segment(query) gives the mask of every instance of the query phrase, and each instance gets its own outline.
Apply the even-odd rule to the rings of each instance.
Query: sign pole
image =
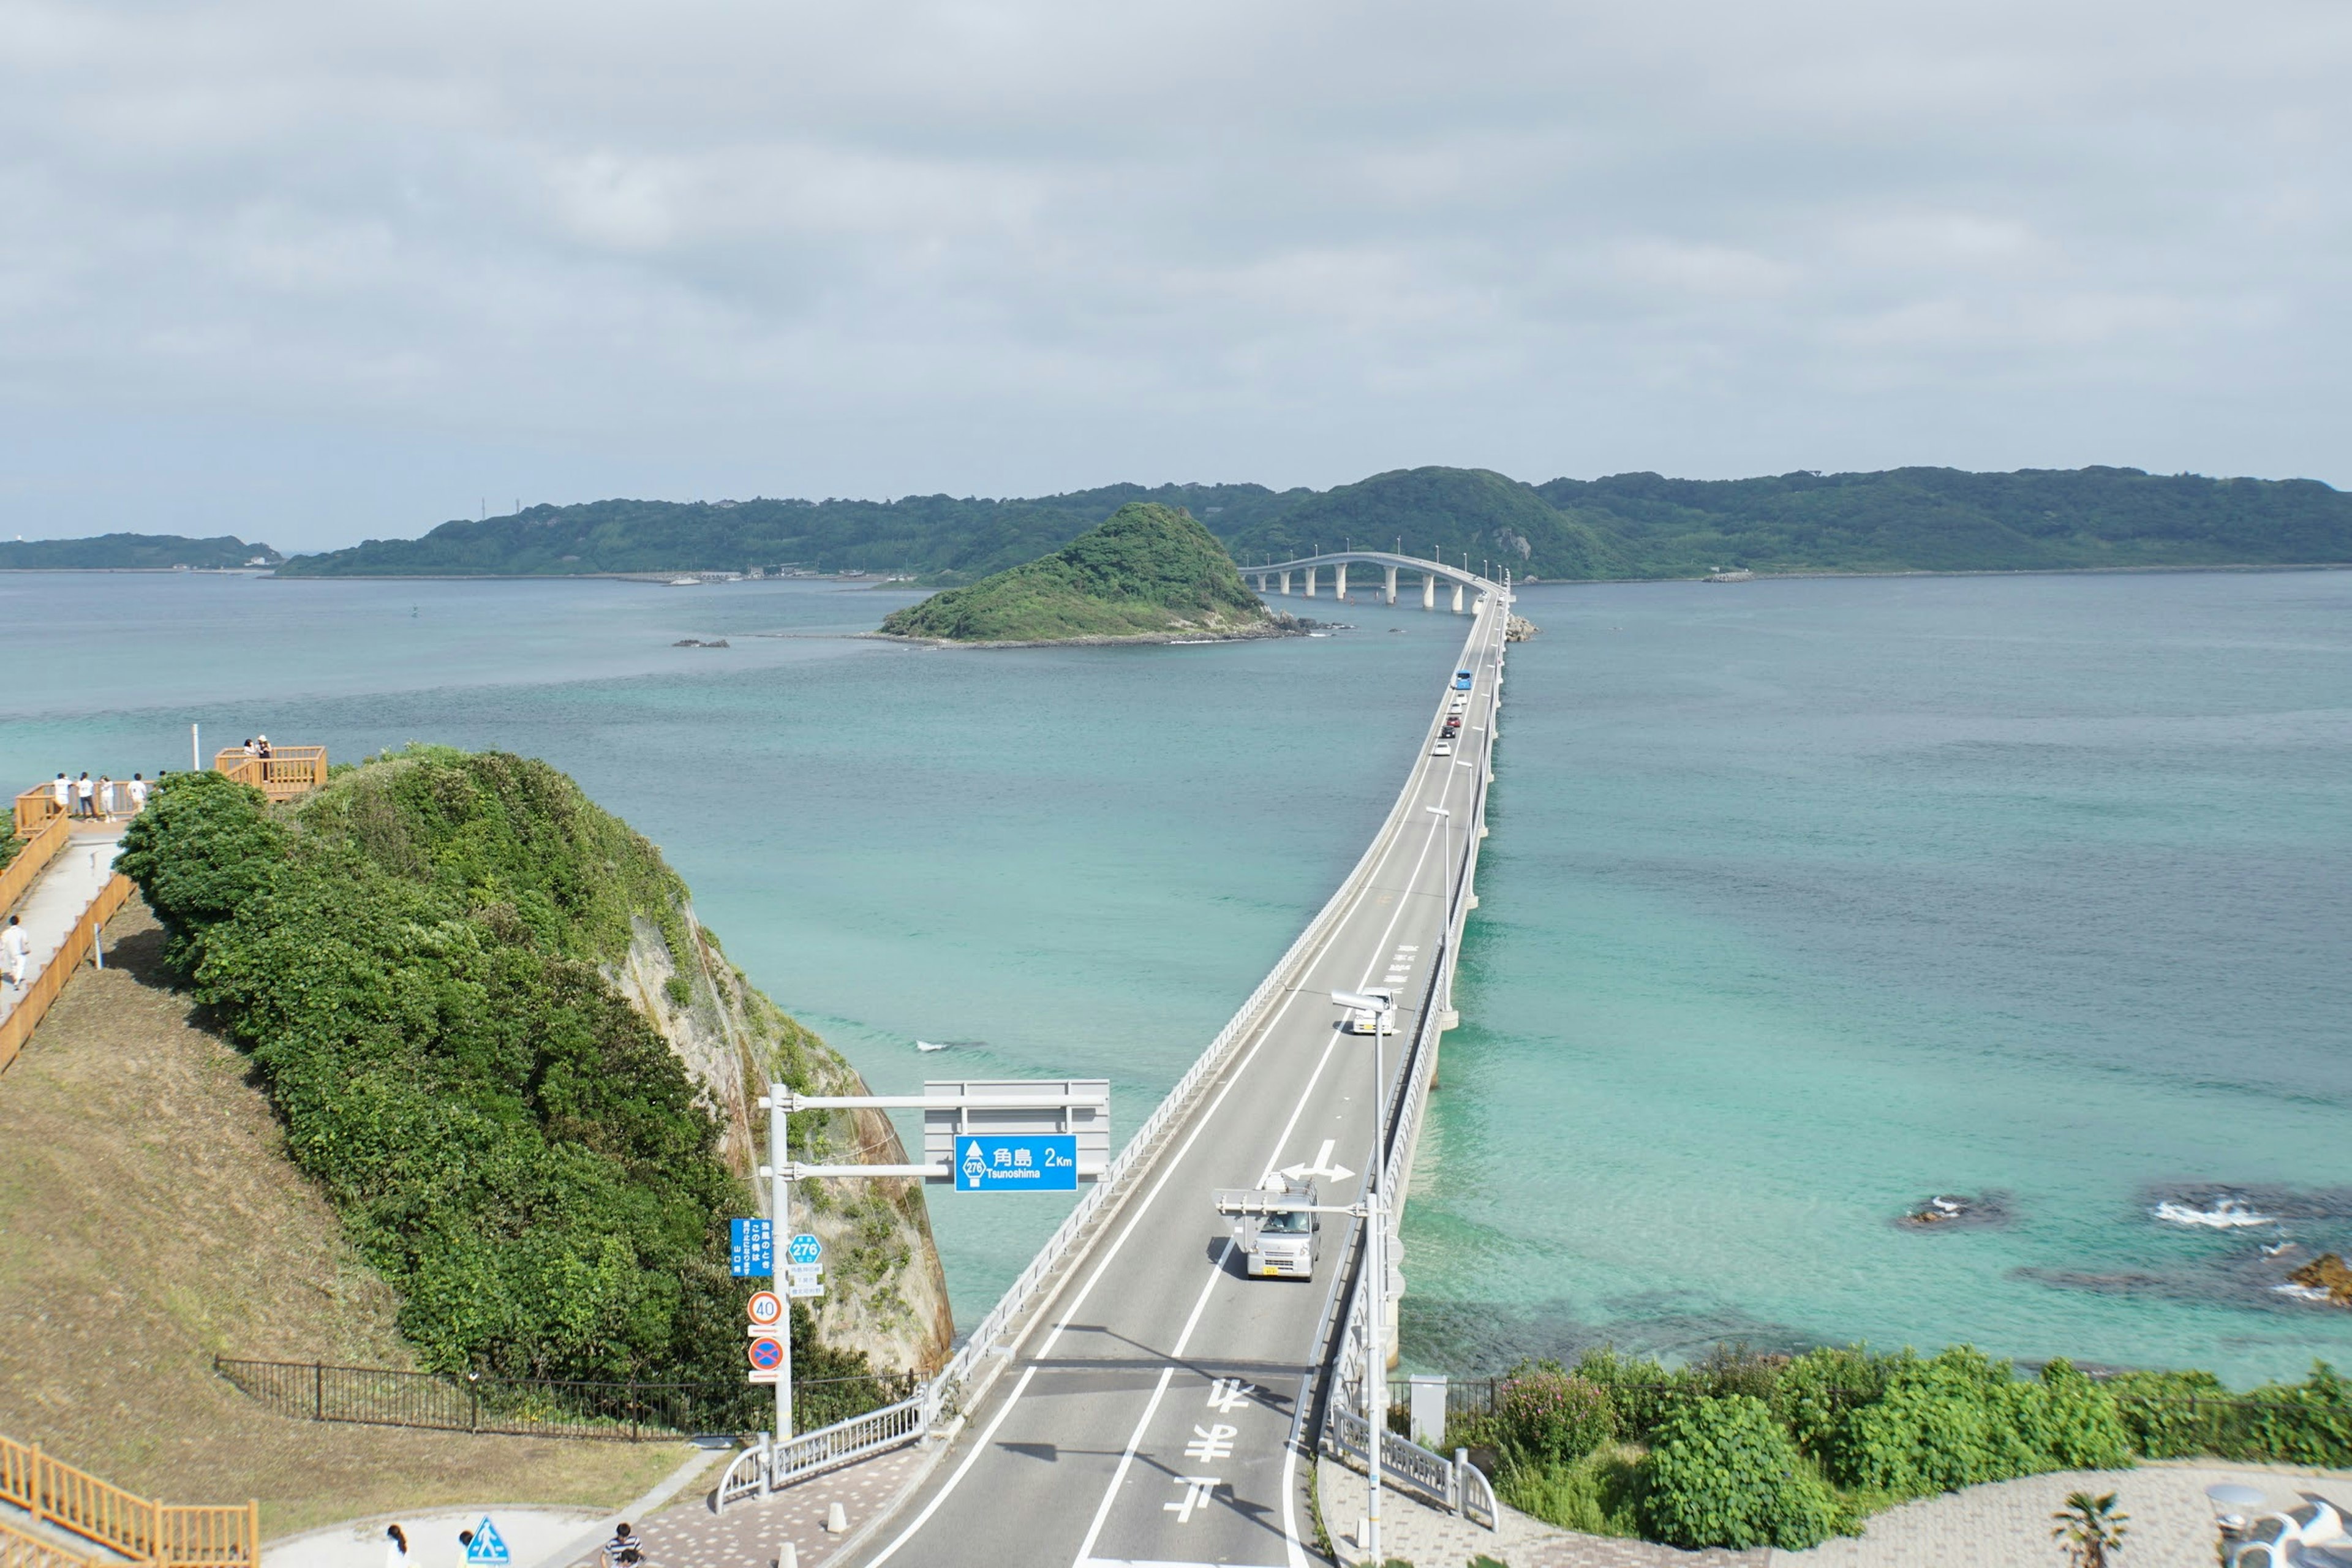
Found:
[[[771,1086],[770,1107],[771,1224],[771,1249],[772,1269],[790,1234],[790,1185],[786,1087],[781,1083]],[[775,1442],[781,1444],[792,1438],[793,1427],[791,1300],[787,1297],[780,1340],[784,1350],[776,1382]],[[772,1273],[772,1282],[779,1279],[780,1268]]]

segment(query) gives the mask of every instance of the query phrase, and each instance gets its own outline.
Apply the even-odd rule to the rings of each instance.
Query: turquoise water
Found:
[[[2352,942],[2352,574],[2216,574],[1540,587],[1523,601],[1545,635],[1514,651],[1481,897],[1406,1226],[1407,1351],[1417,1362],[1470,1369],[1599,1341],[1680,1353],[1719,1339],[1982,1344],[2018,1356],[2212,1366],[2240,1383],[2352,1354],[2352,1318],[2283,1297],[2262,1246],[2352,1243],[2348,950]],[[848,639],[908,595],[825,584],[284,584],[237,577],[0,576],[0,765],[10,777],[186,766],[191,721],[209,749],[257,731],[352,756],[416,737],[544,755],[662,845],[738,963],[890,1089],[940,1075],[1108,1073],[1130,1129],[1335,885],[1384,811],[1464,627],[1454,617],[1353,606],[1356,631],[1327,639],[1196,648],[929,653]],[[974,1318],[1060,1215],[1057,1204],[941,1195],[933,1205],[959,1315]],[[2155,1205],[2221,1183],[2284,1222],[2231,1233],[2158,1222]],[[2006,1225],[1924,1235],[1891,1222],[1933,1192],[1999,1195]],[[723,635],[726,651],[668,646]]]

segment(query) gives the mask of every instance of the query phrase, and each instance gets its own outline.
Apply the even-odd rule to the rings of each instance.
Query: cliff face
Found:
[[[756,1192],[760,1213],[767,1213],[768,1186],[754,1178],[766,1155],[766,1121],[757,1103],[772,1074],[803,1093],[846,1096],[870,1093],[860,1075],[826,1044],[751,987],[682,901],[673,908],[690,952],[687,964],[677,963],[660,923],[638,913],[625,957],[606,968],[607,978],[667,1041],[723,1116],[725,1161]],[[897,1178],[795,1184],[793,1228],[807,1228],[824,1241],[827,1294],[813,1303],[821,1336],[831,1345],[866,1352],[878,1368],[930,1371],[945,1359],[954,1334],[944,1277],[932,1240],[921,1184]],[[910,1163],[892,1122],[879,1111],[805,1114],[792,1119],[795,1152],[835,1163]]]

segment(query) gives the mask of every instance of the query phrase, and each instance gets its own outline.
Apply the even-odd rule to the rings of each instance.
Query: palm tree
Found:
[[[2095,1496],[2083,1490],[2068,1494],[2064,1509],[2050,1516],[2059,1523],[2052,1532],[2053,1540],[2063,1541],[2068,1562],[2075,1568],[2111,1568],[2114,1557],[2120,1553],[2128,1515],[2116,1511],[2116,1493]]]

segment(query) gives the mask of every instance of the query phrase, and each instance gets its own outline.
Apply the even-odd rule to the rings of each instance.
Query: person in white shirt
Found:
[[[150,787],[141,773],[134,773],[133,778],[126,787],[131,814],[135,815],[143,810],[150,792]]]
[[[74,787],[77,804],[77,815],[86,817],[95,815],[93,803],[94,784],[85,770],[75,782]]]
[[[51,787],[56,815],[66,815],[69,811],[71,786],[65,773],[60,772],[57,776]]]
[[[0,932],[0,963],[5,963],[7,981],[19,989],[23,988],[29,952],[29,942],[17,917],[12,915],[5,931]]]
[[[110,820],[114,813],[114,786],[110,775],[101,774],[97,782],[95,791],[96,814],[101,820]]]

